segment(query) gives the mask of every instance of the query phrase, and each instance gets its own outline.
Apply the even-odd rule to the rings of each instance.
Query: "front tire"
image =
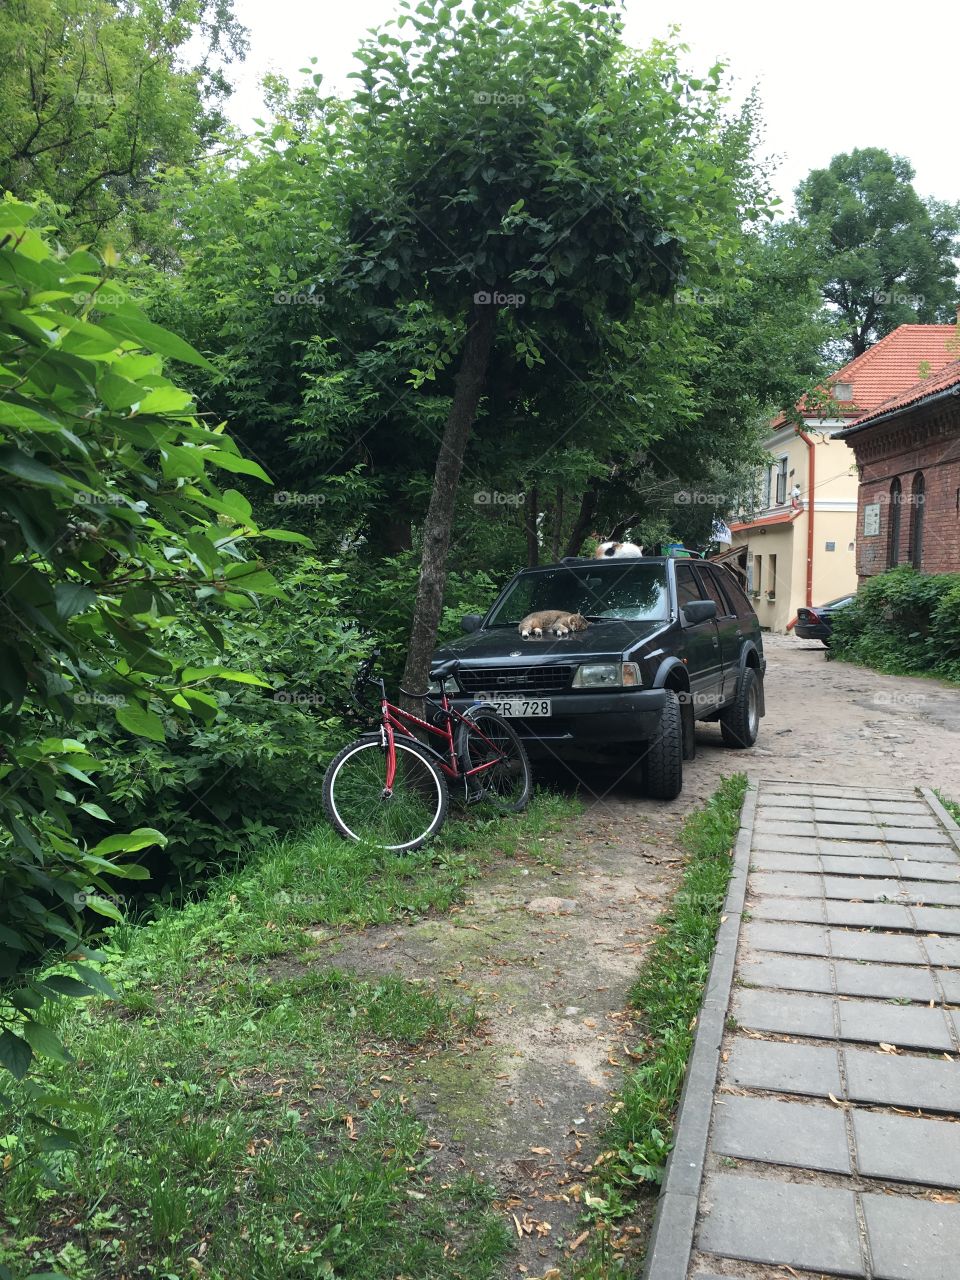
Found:
[[[757,670],[752,667],[745,667],[742,672],[733,703],[722,711],[719,718],[722,740],[725,746],[735,749],[745,749],[753,746],[757,739],[759,730],[761,687]]]
[[[447,816],[449,797],[445,779],[426,751],[416,743],[395,738],[396,772],[390,796],[385,794],[387,750],[378,738],[358,739],[341,750],[328,766],[323,783],[323,805],[329,820],[342,837],[367,846],[393,852],[407,852],[417,849],[439,831]]]
[[[653,798],[667,800],[675,799],[681,793],[683,778],[683,729],[681,711],[678,695],[673,691],[667,689],[657,735],[646,744],[645,769],[646,793]]]
[[[527,808],[532,792],[532,772],[526,750],[513,727],[493,711],[480,707],[470,712],[458,725],[455,738],[455,749],[464,773],[495,760],[489,768],[467,779],[467,785],[479,799],[485,800],[502,813],[518,813]]]

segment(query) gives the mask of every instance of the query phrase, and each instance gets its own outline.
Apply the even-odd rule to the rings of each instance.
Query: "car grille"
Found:
[[[569,687],[575,670],[574,665],[513,666],[476,668],[461,667],[457,673],[457,679],[467,693],[474,695],[484,693],[491,695],[511,696],[515,694],[545,694],[561,692]]]

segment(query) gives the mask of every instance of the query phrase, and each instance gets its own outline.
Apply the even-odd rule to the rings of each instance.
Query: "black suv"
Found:
[[[485,616],[469,615],[461,622],[467,635],[438,649],[431,664],[435,680],[443,682],[459,710],[481,699],[514,723],[531,755],[594,762],[631,756],[649,795],[672,800],[682,789],[682,760],[694,758],[696,720],[719,721],[725,745],[746,748],[755,742],[764,708],[763,679],[766,665],[758,620],[743,591],[727,570],[699,560],[643,557],[606,560],[567,559],[558,564],[521,571],[506,586]],[[590,626],[559,638],[545,630],[542,638],[521,638],[517,624],[531,612],[560,609],[585,616]]]

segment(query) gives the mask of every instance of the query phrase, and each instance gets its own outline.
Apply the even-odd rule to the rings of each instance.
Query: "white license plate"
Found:
[[[506,719],[513,718],[523,718],[537,716],[551,716],[551,699],[509,699],[507,700],[490,700],[490,704],[500,716]]]

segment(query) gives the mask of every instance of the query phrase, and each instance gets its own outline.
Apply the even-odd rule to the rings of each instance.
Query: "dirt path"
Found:
[[[724,750],[715,725],[699,729],[697,759],[687,766],[683,797],[669,804],[644,800],[609,774],[590,774],[577,786],[586,810],[563,835],[549,836],[520,857],[502,863],[476,887],[462,910],[408,926],[387,926],[320,940],[322,962],[367,974],[398,973],[474,1001],[484,1020],[481,1039],[413,1064],[404,1088],[435,1139],[435,1176],[443,1180],[466,1168],[491,1181],[518,1243],[503,1275],[538,1277],[561,1265],[578,1233],[577,1189],[596,1157],[605,1104],[618,1089],[637,1035],[625,1011],[628,991],[654,935],[653,924],[675,889],[682,863],[675,837],[684,815],[714,793],[722,774],[744,769],[758,777],[870,782],[890,786],[933,785],[960,799],[960,693],[926,681],[886,677],[826,660],[822,647],[791,638],[768,638],[767,715],[756,747],[747,753]],[[651,1194],[628,1229],[639,1252],[654,1206]]]

